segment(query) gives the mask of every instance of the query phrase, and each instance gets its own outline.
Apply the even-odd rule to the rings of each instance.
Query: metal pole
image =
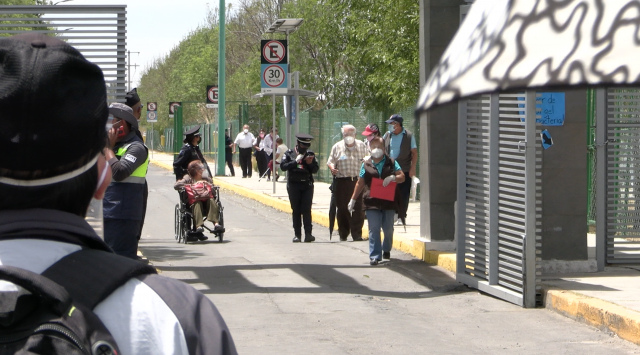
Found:
[[[153,126],[154,125],[152,121],[151,126],[151,131],[153,139],[152,140],[151,158],[153,159],[153,150],[154,150],[156,145],[155,142],[155,134]]]
[[[272,173],[273,194],[275,195],[276,191],[275,170],[276,167],[275,162],[275,150],[274,152],[272,148],[272,165],[273,166]],[[273,129],[272,131],[275,135],[276,119],[276,97],[274,93],[272,96],[272,106],[273,118],[272,116],[273,122]],[[275,137],[272,133],[271,137],[272,141],[272,147],[273,149],[275,146]]]
[[[128,67],[128,72],[127,70],[128,76],[127,87],[127,91],[131,91],[131,87],[130,89],[131,83],[131,77],[130,70],[131,66],[130,61],[130,56],[131,52],[129,50],[128,53],[127,57]]]
[[[287,127],[286,134],[286,142],[287,146],[290,146],[291,140],[291,131],[292,107],[290,100],[292,96],[288,96],[286,101],[288,106],[285,112],[288,112],[288,116],[286,118],[287,122],[286,127]],[[286,31],[287,46],[289,46],[289,31]],[[289,65],[287,71],[288,71],[287,75],[290,75],[291,71],[291,66]],[[288,82],[288,88],[291,88],[291,79]],[[290,64],[290,54],[288,57],[288,64]],[[287,51],[290,49],[288,47]],[[298,88],[296,84],[296,89]]]
[[[499,113],[499,93],[490,94],[489,129],[489,243],[489,273],[488,277],[490,285],[498,285],[499,279],[499,239],[498,235],[499,231],[499,203],[498,199],[499,193],[499,133],[500,120]]]
[[[534,308],[536,303],[536,230],[536,153],[536,114],[535,110],[536,92],[532,90],[527,90],[525,96],[525,151],[524,153],[525,161],[525,234],[523,239],[524,249],[524,267],[525,271],[524,280],[523,305],[526,308]]]
[[[224,132],[225,124],[225,64],[225,0],[220,0],[219,7],[219,23],[220,21],[219,29],[219,57],[218,61],[219,65],[218,72],[218,82],[219,90],[218,94],[219,98],[218,115],[218,137],[220,132]],[[217,150],[217,175],[224,176],[225,172],[224,140],[218,138]]]
[[[299,125],[298,123],[300,119],[299,114],[299,90],[299,78],[300,73],[301,72],[297,71],[293,74],[295,74],[295,90],[296,88],[295,97],[295,128],[295,134],[299,134]]]
[[[596,138],[595,142],[596,148],[596,241],[596,258],[598,271],[604,271],[607,251],[606,249],[607,237],[607,197],[607,152],[608,148],[607,141],[607,88],[598,88],[596,91]]]
[[[467,137],[467,106],[468,100],[460,100],[458,103],[458,131],[457,162],[457,197],[455,219],[456,226],[455,231],[455,237],[457,246],[456,255],[456,275],[465,275],[466,271],[465,258],[465,243],[466,233],[465,229],[466,223],[466,151]],[[421,184],[428,187],[428,175],[424,173],[423,177],[427,178],[427,185],[423,178]],[[425,114],[420,118],[426,120]],[[421,208],[421,213],[427,214]],[[426,223],[423,228],[429,226]],[[425,234],[421,230],[421,235]]]

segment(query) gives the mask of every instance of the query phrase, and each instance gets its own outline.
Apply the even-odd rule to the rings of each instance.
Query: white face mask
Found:
[[[383,150],[379,148],[376,148],[371,151],[371,156],[374,158],[380,158],[384,155],[384,151]]]
[[[203,179],[204,178],[208,178],[209,176],[208,170],[206,169],[205,168],[202,174]]]
[[[344,138],[344,142],[348,145],[350,145],[354,143],[355,142],[355,138],[351,136],[347,136],[345,137]]]
[[[245,129],[243,130],[244,134],[250,133],[249,132],[249,130],[247,129]]]

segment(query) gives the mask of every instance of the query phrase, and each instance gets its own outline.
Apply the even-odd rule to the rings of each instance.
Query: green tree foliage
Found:
[[[251,99],[252,95],[260,91],[260,39],[285,39],[283,34],[270,35],[264,33],[277,18],[303,18],[304,22],[298,31],[289,36],[289,57],[291,71],[301,71],[300,83],[302,88],[323,93],[324,100],[320,102],[313,98],[301,100],[301,109],[322,105],[333,108],[358,106],[367,109],[385,112],[414,105],[419,93],[419,60],[418,49],[419,9],[417,0],[240,0],[237,9],[228,9],[226,23],[226,95],[228,101],[250,101],[252,105],[270,105],[270,99]],[[144,101],[159,101],[160,128],[170,127],[172,123],[168,119],[168,102],[173,101],[204,101],[206,85],[217,83],[219,24],[217,20],[217,9],[211,9],[206,18],[206,24],[193,31],[166,56],[155,60],[143,73],[139,91]],[[185,104],[185,124],[197,122],[211,122],[210,110]],[[236,110],[227,108],[228,113],[235,116]]]
[[[28,25],[41,24],[45,24],[48,22],[40,20],[41,14],[5,14],[1,17],[8,18],[23,18],[29,20],[15,21],[12,22],[8,21],[0,21],[0,29],[4,30],[15,31],[47,30],[51,28],[41,27],[33,27]],[[54,2],[47,0],[0,0],[0,6],[15,5],[29,6],[38,5],[52,5]],[[11,36],[15,34],[0,34],[0,37]]]

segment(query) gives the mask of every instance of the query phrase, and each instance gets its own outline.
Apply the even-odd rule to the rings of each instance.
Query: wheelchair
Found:
[[[187,194],[184,189],[178,190],[180,197],[180,202],[175,207],[175,217],[174,221],[175,233],[175,238],[178,243],[186,243],[194,241],[198,241],[197,236],[199,234],[195,229],[194,217],[189,204]],[[212,229],[204,225],[204,229],[218,238],[218,242],[223,242],[224,234],[224,224],[223,211],[224,209],[220,201],[219,188],[218,186],[213,186],[214,196],[214,202],[219,206],[219,224],[223,227],[222,230],[218,230]]]

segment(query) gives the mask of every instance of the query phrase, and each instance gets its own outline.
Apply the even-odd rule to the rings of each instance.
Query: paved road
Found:
[[[217,305],[228,324],[240,354],[497,354],[640,354],[640,347],[543,309],[523,309],[466,288],[456,283],[450,272],[415,260],[406,255],[392,252],[392,261],[376,267],[368,266],[367,242],[329,242],[327,229],[317,226],[313,229],[318,241],[308,244],[294,244],[289,215],[263,206],[251,200],[222,192],[227,233],[223,244],[216,241],[185,245],[176,243],[173,234],[173,209],[178,198],[172,187],[175,178],[168,172],[151,165],[148,178],[150,187],[149,208],[140,249],[161,271],[163,275],[183,280],[203,292]]]

